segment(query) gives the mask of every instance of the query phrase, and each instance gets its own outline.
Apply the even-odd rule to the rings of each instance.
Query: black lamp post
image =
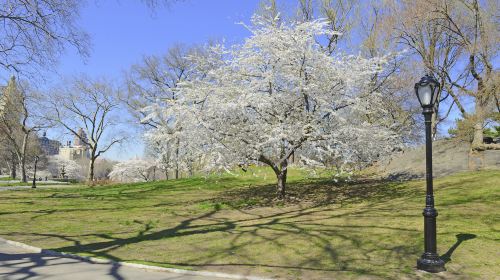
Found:
[[[35,156],[34,167],[34,172],[33,177],[32,188],[36,188],[36,175],[37,165],[39,158],[38,156]]]
[[[432,134],[431,129],[432,115],[434,110],[434,106],[437,101],[439,89],[439,83],[431,75],[425,75],[419,82],[415,84],[415,91],[418,99],[423,109],[423,113],[425,121],[426,139],[426,205],[423,211],[424,221],[424,235],[425,251],[417,261],[417,269],[423,270],[429,272],[440,272],[445,270],[444,265],[444,261],[440,259],[437,253],[436,230],[436,218],[438,214],[434,206],[433,186],[432,163]]]

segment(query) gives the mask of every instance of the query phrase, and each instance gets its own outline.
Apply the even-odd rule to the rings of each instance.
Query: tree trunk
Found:
[[[24,157],[21,161],[20,165],[21,173],[21,180],[23,183],[27,183],[27,178],[25,164],[25,159]]]
[[[481,150],[483,146],[483,131],[484,123],[486,118],[485,114],[486,106],[487,105],[484,99],[479,96],[476,99],[475,107],[474,122],[474,131],[472,144],[471,146],[472,150]]]
[[[482,121],[476,120],[474,126],[474,134],[472,144],[472,149],[475,150],[481,149],[481,148],[483,144],[483,127],[484,121]]]
[[[175,154],[176,154],[175,158],[175,162],[176,166],[175,169],[175,179],[179,179],[179,145],[180,141],[178,138],[176,141],[176,147]]]
[[[20,163],[20,166],[22,178],[22,182],[27,183],[26,166],[26,152],[27,150],[29,133],[25,133],[23,138],[22,149],[21,153],[22,154],[18,155]]]
[[[92,156],[90,162],[89,167],[88,182],[89,184],[93,184],[94,178],[94,172],[95,160],[97,159]]]
[[[266,164],[271,167],[273,171],[274,171],[277,178],[277,196],[279,199],[283,199],[285,197],[286,193],[287,167],[288,165],[288,159],[283,160],[279,165],[279,166],[266,157],[262,155],[261,154],[258,158],[258,162],[259,161]]]
[[[285,170],[286,171],[282,171],[278,174],[277,175],[277,181],[278,179],[277,186],[277,195],[279,199],[284,199],[284,198],[286,194],[286,187],[287,171]]]
[[[10,176],[13,180],[14,179],[17,177],[16,169],[16,167],[14,164],[11,169]]]
[[[286,186],[287,174],[287,170],[288,160],[286,160],[281,164],[280,169],[276,174],[277,178],[277,195],[279,199],[284,199],[286,194]]]
[[[189,165],[188,170],[188,175],[189,177],[193,177],[194,175],[194,169],[192,161]]]
[[[16,169],[17,163],[16,165],[15,155],[16,154],[12,153],[11,158],[11,162],[10,167],[11,165],[10,176],[13,180],[14,179],[17,177]]]

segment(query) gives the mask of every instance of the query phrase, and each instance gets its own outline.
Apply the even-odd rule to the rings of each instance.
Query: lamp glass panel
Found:
[[[431,104],[432,93],[432,89],[430,85],[426,85],[424,86],[419,86],[418,89],[419,100],[420,100],[422,106],[427,106]]]

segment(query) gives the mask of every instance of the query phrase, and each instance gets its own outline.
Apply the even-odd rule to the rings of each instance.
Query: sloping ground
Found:
[[[224,272],[296,280],[367,279],[497,279],[500,274],[500,258],[498,247],[500,219],[497,213],[500,206],[499,191],[500,171],[483,171],[460,173],[435,180],[436,205],[439,211],[438,224],[438,251],[446,263],[447,271],[436,275],[415,271],[416,260],[423,251],[423,225],[422,210],[425,198],[425,184],[423,180],[401,182],[373,180],[339,183],[327,178],[309,179],[297,170],[290,170],[289,193],[302,202],[278,205],[271,198],[274,194],[274,179],[269,169],[257,169],[262,172],[258,178],[248,172],[237,177],[221,177],[197,178],[137,184],[45,190],[9,191],[0,193],[0,236],[5,238],[59,251],[152,265]]]
[[[451,140],[438,140],[433,143],[433,172],[434,176],[444,176],[464,171],[471,171],[483,169],[500,169],[500,150],[488,150],[480,152],[471,153],[468,143]],[[425,176],[425,145],[414,148],[410,148],[400,153],[393,155],[391,158],[380,163],[376,167],[377,171],[390,178],[399,178],[404,179],[417,178],[421,178]]]

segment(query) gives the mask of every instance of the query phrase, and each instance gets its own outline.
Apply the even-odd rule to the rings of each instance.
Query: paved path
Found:
[[[41,280],[41,279],[54,280],[143,280],[223,280],[228,278],[221,278],[202,276],[194,276],[178,274],[166,272],[156,272],[148,271],[136,268],[122,266],[118,264],[95,264],[68,258],[49,256],[31,252],[29,250],[10,245],[0,240],[0,280]]]
[[[81,187],[81,185],[37,185],[36,189],[47,189],[64,188]],[[19,190],[31,189],[32,187],[31,185],[28,185],[24,186],[0,186],[0,191],[4,191]]]
[[[68,182],[64,182],[52,180],[46,180],[48,181],[42,180],[36,180],[37,184],[42,184],[61,185],[69,185],[69,183]],[[20,180],[1,180],[0,183],[4,184],[16,183],[20,183]],[[31,186],[32,181],[33,179],[29,177],[26,184]]]

